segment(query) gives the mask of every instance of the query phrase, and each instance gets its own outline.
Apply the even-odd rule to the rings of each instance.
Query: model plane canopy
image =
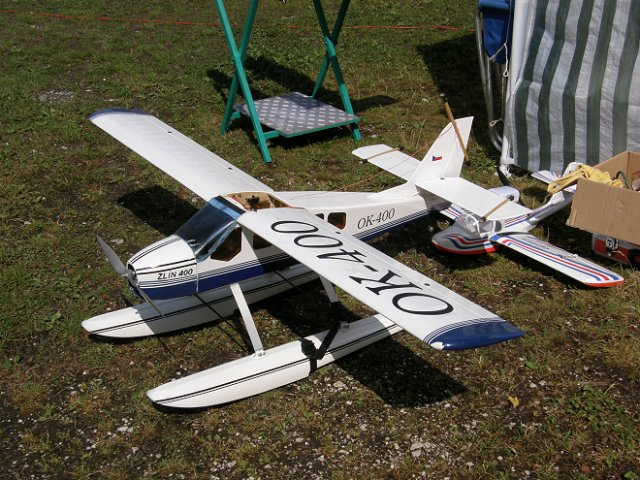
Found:
[[[205,200],[209,200],[217,196],[231,193],[247,191],[272,191],[272,189],[158,119],[144,112],[129,110],[106,110],[96,112],[89,117],[90,121],[96,125]]]
[[[365,243],[339,230],[308,212],[300,209],[276,208],[246,213],[237,219],[238,223],[275,245],[289,255],[310,268],[349,294],[383,315],[426,343],[438,349],[453,349],[472,348],[500,342],[523,335],[520,330],[495,315],[387,256]]]
[[[228,236],[237,225],[236,220],[244,211],[230,203],[229,201],[221,197],[217,197],[212,199],[182,226],[176,231],[176,235],[184,240],[192,249],[196,259],[199,261],[211,255],[217,248]]]

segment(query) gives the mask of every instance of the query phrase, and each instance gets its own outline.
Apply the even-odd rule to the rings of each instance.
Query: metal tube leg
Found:
[[[238,283],[235,283],[229,286],[237,304],[247,331],[256,356],[260,357],[264,355],[264,349],[246,300]]]
[[[233,111],[233,104],[239,85],[247,106],[257,139],[259,147],[265,163],[271,163],[271,157],[268,148],[266,138],[259,120],[252,96],[244,70],[244,61],[258,5],[258,0],[251,1],[242,37],[240,48],[237,46],[225,8],[222,0],[216,0],[216,2],[223,29],[224,34],[231,52],[235,72],[226,106],[221,132],[225,132],[232,117]]]
[[[348,92],[337,57],[336,46],[346,13],[351,0],[343,0],[332,32],[330,32],[328,26],[325,14],[320,0],[314,0],[314,5],[319,23],[323,36],[326,49],[326,53],[317,78],[312,95],[315,98],[325,79],[330,64],[332,68],[336,79],[344,110],[351,115],[355,114],[349,97]],[[354,140],[359,141],[361,137],[358,127],[354,125],[352,129],[352,133]]]
[[[332,283],[322,276],[319,276],[320,279],[329,299],[332,304],[335,303],[339,302],[339,298],[338,298]]]

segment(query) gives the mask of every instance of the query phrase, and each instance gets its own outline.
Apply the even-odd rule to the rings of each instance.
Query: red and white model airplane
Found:
[[[544,205],[532,210],[518,204],[519,194],[517,189],[506,186],[488,190],[459,177],[459,171],[444,171],[440,178],[421,178],[414,183],[417,189],[435,194],[451,204],[440,212],[454,221],[453,225],[433,236],[432,242],[437,249],[456,254],[471,255],[494,252],[497,244],[505,246],[545,265],[585,285],[593,287],[607,287],[619,284],[625,281],[622,276],[595,263],[544,241],[529,233],[538,223],[571,203],[575,190],[575,186],[556,192]],[[358,148],[353,153],[362,158],[369,158],[371,163],[405,180],[411,179],[427,160],[440,161],[437,157],[428,155],[422,162],[401,152],[391,149],[384,144]],[[548,183],[557,178],[549,172],[539,172],[535,177]]]
[[[524,335],[519,329],[490,312],[362,242],[429,213],[442,199],[420,186],[427,181],[455,182],[463,161],[462,150],[451,125],[447,126],[428,153],[439,160],[422,162],[404,184],[378,193],[305,191],[276,192],[149,114],[132,111],[109,110],[92,114],[91,121],[204,199],[206,204],[174,234],[143,249],[123,264],[103,240],[98,240],[116,271],[127,278],[131,289],[147,302],[140,305],[105,314],[83,321],[83,327],[95,336],[130,337],[151,335],[213,321],[239,310],[255,353],[251,355],[165,384],[146,393],[153,402],[169,407],[190,408],[221,404],[263,392],[308,376],[314,369],[403,329],[436,349],[451,350],[482,347]],[[332,303],[338,301],[332,283],[379,313],[347,324],[339,322],[330,330],[270,349],[264,348],[247,304],[283,291],[319,276]],[[463,137],[468,139],[472,118],[457,121]]]

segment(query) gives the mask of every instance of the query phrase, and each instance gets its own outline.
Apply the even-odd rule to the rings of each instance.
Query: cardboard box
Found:
[[[640,192],[624,188],[616,187],[585,179],[579,179],[577,185],[576,192],[572,202],[571,211],[567,224],[580,229],[614,238],[635,244],[640,244]],[[621,170],[631,183],[635,172],[640,172],[640,153],[626,151],[598,164],[595,168],[607,172],[614,179]]]

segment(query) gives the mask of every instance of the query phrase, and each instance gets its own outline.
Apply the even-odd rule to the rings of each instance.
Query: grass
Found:
[[[356,145],[346,129],[286,141],[274,140],[270,151],[278,167],[265,168],[247,124],[239,121],[224,137],[218,133],[233,69],[212,2],[143,3],[62,0],[45,6],[17,0],[0,12],[0,51],[4,68],[0,80],[0,240],[0,404],[0,478],[382,478],[543,478],[605,478],[634,480],[640,477],[638,305],[640,278],[638,272],[609,264],[628,279],[623,286],[605,290],[583,289],[519,257],[505,253],[479,258],[456,258],[436,252],[429,244],[429,233],[447,224],[437,217],[418,222],[377,242],[378,248],[511,321],[528,333],[522,340],[477,351],[447,353],[431,351],[404,333],[372,346],[287,387],[223,407],[182,414],[156,410],[143,392],[169,380],[247,354],[235,330],[224,324],[152,339],[121,343],[99,342],[87,337],[79,324],[83,319],[124,306],[125,287],[106,264],[94,240],[98,233],[113,244],[121,258],[174,231],[198,206],[194,196],[89,123],[86,115],[104,108],[139,108],[155,115],[276,189],[332,189],[354,184],[373,191],[396,184],[393,178],[355,160],[349,153]],[[371,1],[352,5],[339,44],[340,58],[355,109],[362,117],[363,144],[384,142],[421,156],[447,121],[439,102],[445,92],[455,114],[477,116],[464,176],[489,187],[499,184],[491,169],[496,156],[487,138],[472,29],[474,2],[468,0],[407,2]],[[262,2],[248,56],[248,74],[256,98],[296,90],[309,93],[323,52],[311,2]],[[252,308],[269,347],[326,327],[329,313],[317,284]],[[590,258],[589,234],[563,226],[566,212],[538,227],[538,235]],[[512,179],[529,207],[545,198],[541,185],[523,175]],[[241,24],[246,5],[227,2],[233,24]],[[368,26],[443,25],[452,29],[352,28]],[[321,97],[335,103],[338,92],[330,76]],[[327,6],[330,20],[337,6]]]

